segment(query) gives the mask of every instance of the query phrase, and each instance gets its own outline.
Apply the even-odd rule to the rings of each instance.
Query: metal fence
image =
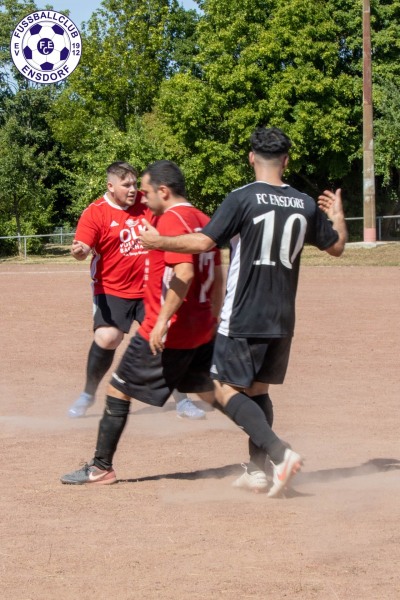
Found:
[[[61,228],[50,234],[32,235],[0,236],[0,250],[1,248],[1,240],[5,240],[10,241],[14,240],[15,244],[15,251],[26,259],[27,259],[28,253],[33,255],[46,253],[51,254],[56,254],[55,249],[60,247],[69,246],[75,235],[75,232],[63,231]],[[37,239],[37,244],[33,244],[33,248],[28,248],[30,241],[33,241]],[[7,252],[3,250],[3,254],[8,254]]]
[[[4,255],[12,255],[17,253],[26,259],[29,254],[33,255],[45,253],[51,255],[62,254],[68,254],[70,245],[75,233],[58,227],[52,234],[32,235],[0,236],[0,252]],[[377,237],[377,241],[400,241],[400,215],[382,216],[376,218]],[[354,242],[363,240],[363,217],[350,217],[346,219],[349,232],[349,241]],[[14,252],[2,247],[1,240],[15,241]]]
[[[400,215],[391,215],[389,216],[381,216],[376,218],[376,235],[377,241],[400,241]],[[353,242],[362,241],[363,239],[363,225],[364,221],[363,217],[348,217],[346,221],[349,233],[349,241]]]

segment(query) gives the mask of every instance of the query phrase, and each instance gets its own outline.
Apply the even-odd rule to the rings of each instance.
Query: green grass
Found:
[[[302,255],[302,265],[313,266],[395,266],[400,266],[400,242],[392,242],[368,247],[362,247],[358,244],[348,244],[345,249],[343,255],[339,258],[332,257],[325,252],[320,251],[314,247],[308,246],[305,247]]]
[[[388,243],[379,243],[375,246],[363,247],[358,244],[348,244],[343,255],[339,258],[335,258],[310,246],[306,246],[303,251],[302,258],[302,266],[379,266],[396,267],[400,266],[400,242],[390,242]],[[37,264],[50,262],[57,263],[76,263],[70,254],[70,246],[63,246],[47,245],[41,255],[29,255],[26,260],[21,257],[0,257],[0,263],[10,263]],[[222,250],[223,264],[228,264],[229,258],[229,254],[228,250]]]
[[[378,244],[372,247],[362,247],[358,244],[348,244],[343,255],[339,258],[332,257],[325,252],[311,246],[306,246],[302,252],[302,266],[400,266],[400,242],[389,242],[391,243]],[[229,252],[223,249],[223,264],[228,264],[229,260]]]

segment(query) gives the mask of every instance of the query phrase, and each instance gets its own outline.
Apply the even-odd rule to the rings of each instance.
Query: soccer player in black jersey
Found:
[[[347,238],[340,188],[334,193],[326,190],[318,199],[318,204],[309,196],[295,189],[283,181],[283,174],[288,164],[291,142],[284,132],[276,128],[260,127],[251,135],[249,161],[255,172],[255,181],[231,192],[224,200],[202,232],[174,237],[159,236],[150,225],[141,238],[145,247],[193,253],[207,252],[216,245],[221,247],[230,242],[231,256],[226,293],[216,340],[211,372],[216,388],[216,397],[224,412],[249,435],[250,462],[245,472],[233,485],[252,490],[266,490],[270,484],[265,472],[266,458],[271,461],[273,477],[267,496],[278,496],[301,465],[301,457],[272,432],[273,408],[268,392],[269,384],[283,384],[287,368],[295,321],[295,304],[301,252],[305,243],[311,244],[335,257],[342,254]]]

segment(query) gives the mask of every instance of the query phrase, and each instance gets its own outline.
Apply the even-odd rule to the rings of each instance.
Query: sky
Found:
[[[91,15],[101,4],[101,0],[44,0],[41,2],[37,0],[36,4],[39,10],[47,4],[51,5],[58,12],[62,12],[67,9],[70,11],[70,18],[79,29],[80,26],[83,21],[88,21]],[[180,0],[180,2],[186,9],[197,8],[197,5],[191,0]]]

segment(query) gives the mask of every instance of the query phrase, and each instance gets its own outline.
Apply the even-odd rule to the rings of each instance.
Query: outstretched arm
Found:
[[[211,250],[216,244],[211,238],[201,233],[193,233],[181,235],[173,237],[167,236],[160,236],[155,228],[148,223],[145,219],[142,219],[143,226],[143,231],[139,238],[145,249],[158,249],[166,251],[171,251],[179,253],[184,253],[197,254]]]
[[[333,245],[326,249],[326,252],[333,256],[340,256],[343,252],[348,237],[341,196],[341,189],[338,189],[334,192],[327,190],[320,195],[318,199],[318,205],[325,213],[332,223],[333,229],[338,233],[339,237],[338,241]]]

